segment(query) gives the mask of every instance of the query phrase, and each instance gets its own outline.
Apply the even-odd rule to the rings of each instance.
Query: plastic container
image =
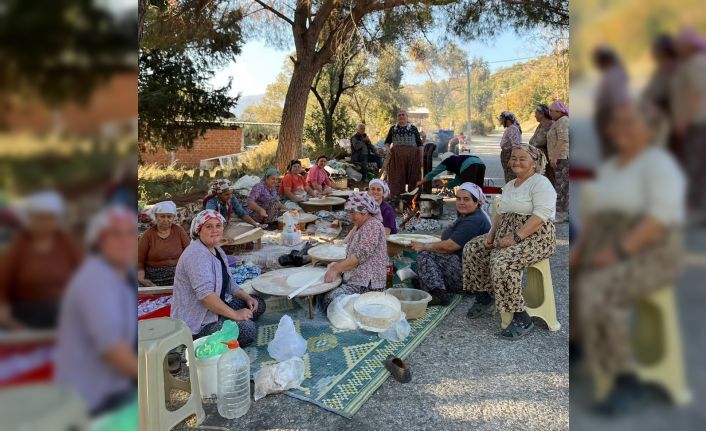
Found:
[[[239,346],[237,339],[227,343],[229,350],[222,355],[218,361],[218,393],[217,408],[220,415],[227,419],[233,419],[241,417],[247,413],[251,405],[250,392],[250,361],[248,355]]]
[[[432,298],[430,294],[421,290],[406,288],[394,288],[386,290],[386,292],[396,297],[400,302],[402,311],[406,314],[406,319],[411,320],[424,316],[428,303]]]
[[[216,396],[218,391],[218,374],[217,367],[218,361],[222,355],[204,359],[195,358],[195,367],[198,378],[198,382],[201,395],[202,398],[212,398]],[[194,341],[194,350],[205,341],[206,337],[202,337]]]
[[[358,297],[353,304],[354,315],[361,328],[368,331],[377,332],[383,332],[393,325],[399,320],[401,313],[401,304],[397,298],[385,293],[393,289],[388,289],[384,292],[368,292]]]

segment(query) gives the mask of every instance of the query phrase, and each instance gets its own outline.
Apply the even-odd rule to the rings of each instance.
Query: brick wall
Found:
[[[200,160],[231,154],[241,153],[241,140],[242,128],[224,128],[222,129],[209,129],[205,135],[195,141],[193,146],[190,150],[180,149],[176,151],[175,157],[177,165],[192,167],[198,167]],[[169,153],[160,149],[157,153],[141,152],[142,162],[149,163],[168,164],[172,161]]]

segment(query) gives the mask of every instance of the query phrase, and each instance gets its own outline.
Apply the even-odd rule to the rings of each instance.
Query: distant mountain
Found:
[[[259,94],[257,95],[252,95],[242,96],[238,101],[236,107],[232,111],[236,116],[239,120],[244,111],[248,106],[256,104],[260,102],[264,96],[264,94]]]

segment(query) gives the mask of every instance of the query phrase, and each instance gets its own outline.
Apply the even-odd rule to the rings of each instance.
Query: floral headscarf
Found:
[[[546,157],[543,152],[536,147],[529,144],[523,143],[521,144],[512,146],[512,149],[520,149],[525,151],[529,153],[531,157],[536,163],[535,172],[543,175],[545,167],[547,163]]]
[[[569,116],[569,109],[567,105],[562,102],[558,100],[556,100],[550,105],[550,109],[561,112],[568,116]]]
[[[208,221],[212,219],[217,219],[225,225],[226,221],[224,217],[216,210],[207,209],[202,211],[195,216],[191,223],[190,230],[189,232],[192,240],[197,240],[199,237],[199,233],[204,224]]]
[[[369,194],[361,192],[356,192],[349,197],[344,206],[346,211],[352,212],[367,213],[382,221],[382,217],[380,211],[380,207]]]
[[[375,184],[379,185],[383,190],[384,193],[383,196],[385,198],[389,197],[390,193],[390,191],[389,187],[385,181],[376,178],[376,179],[371,180],[368,187],[370,187],[374,185]]]
[[[210,184],[210,192],[213,196],[229,190],[233,190],[233,186],[230,180],[224,179],[220,179]]]

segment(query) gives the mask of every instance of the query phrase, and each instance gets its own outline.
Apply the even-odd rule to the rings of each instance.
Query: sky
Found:
[[[267,46],[261,40],[252,40],[245,43],[237,61],[216,72],[211,82],[215,86],[220,87],[225,85],[232,78],[231,94],[235,96],[240,92],[243,96],[263,94],[267,85],[275,81],[290,51],[280,50]],[[507,31],[500,34],[491,41],[484,42],[458,43],[469,55],[469,60],[474,56],[483,58],[490,63],[489,67],[493,70],[520,62],[527,61],[527,57],[535,57],[541,54],[536,43],[528,42],[527,37],[519,37],[512,31]],[[425,75],[417,75],[408,67],[404,73],[403,84],[420,84],[426,80]]]

